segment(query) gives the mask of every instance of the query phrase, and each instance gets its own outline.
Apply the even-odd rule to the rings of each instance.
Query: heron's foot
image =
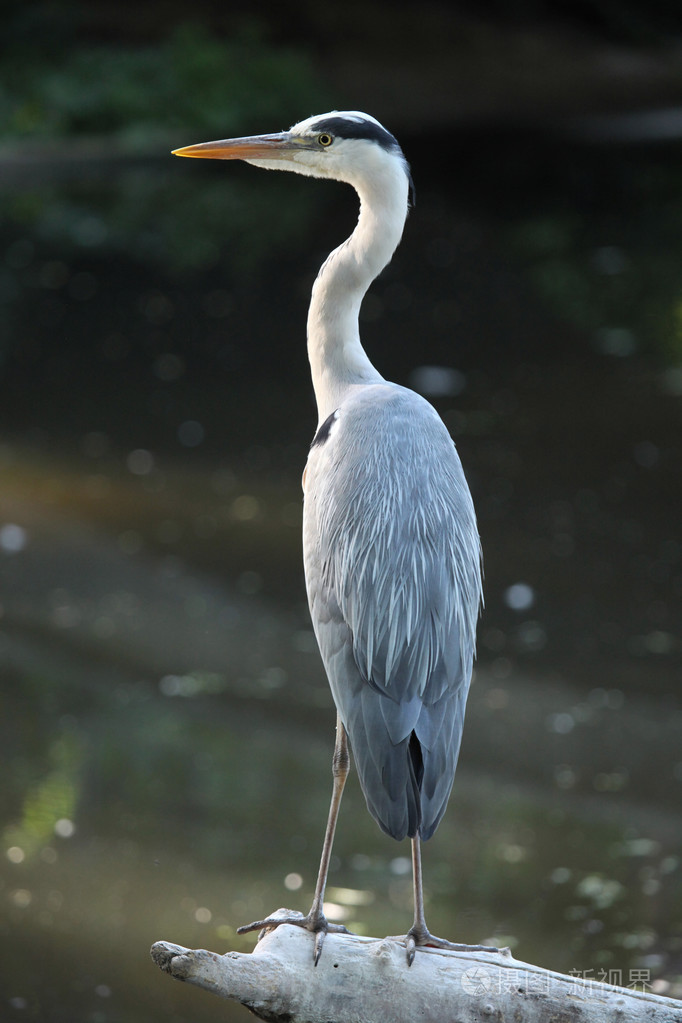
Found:
[[[313,957],[315,966],[319,963],[324,939],[327,933],[350,933],[345,925],[329,922],[321,909],[316,911],[312,908],[306,916],[300,912],[286,909],[279,909],[265,919],[241,926],[237,930],[237,934],[244,934],[255,930],[259,930],[258,941],[269,931],[282,924],[289,924],[301,927],[310,931],[315,935],[314,952]]]
[[[412,965],[417,947],[433,947],[452,951],[498,953],[510,956],[510,950],[506,948],[502,949],[492,946],[453,943],[444,939],[432,935],[425,926],[413,925],[406,935],[405,940],[408,967]]]

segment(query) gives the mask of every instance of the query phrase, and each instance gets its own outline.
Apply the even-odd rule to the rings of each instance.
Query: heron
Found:
[[[285,911],[239,928],[239,933],[293,923],[314,932],[314,963],[318,963],[325,934],[346,928],[325,918],[323,903],[339,806],[349,768],[349,742],[369,812],[382,830],[396,840],[411,839],[414,920],[404,939],[410,966],[418,946],[496,952],[489,946],[456,944],[432,935],[426,926],[422,876],[421,842],[432,837],[445,811],[455,775],[474,660],[476,627],[482,600],[481,548],[473,503],[456,448],[439,414],[422,395],[385,379],[368,358],[359,336],[359,311],[367,289],[391,259],[401,239],[411,198],[410,168],[395,137],[372,116],[358,111],[334,111],[302,120],[287,131],[197,144],[173,151],[176,156],[245,161],[256,166],[345,182],[354,187],[361,202],[354,232],[326,258],[313,285],[307,323],[307,347],[319,419],[304,472],[303,546],[306,586],[313,627],[337,710],[332,797],[313,903],[307,915]]]

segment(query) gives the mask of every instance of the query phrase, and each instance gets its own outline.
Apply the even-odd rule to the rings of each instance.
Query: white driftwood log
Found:
[[[339,934],[327,934],[318,967],[313,966],[313,934],[293,925],[282,925],[264,936],[252,953],[231,952],[224,955],[158,942],[151,947],[152,958],[163,971],[221,996],[238,1001],[262,1019],[274,1023],[487,1023],[656,1023],[682,1023],[682,1001],[555,973],[513,959],[510,955],[418,948],[412,967],[407,967],[404,943],[394,938],[378,939]]]

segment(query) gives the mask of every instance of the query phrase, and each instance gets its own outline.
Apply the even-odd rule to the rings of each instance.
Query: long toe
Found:
[[[238,935],[254,931],[259,931],[258,940],[260,941],[264,934],[282,924],[289,924],[301,927],[310,931],[315,935],[313,958],[315,966],[319,961],[326,933],[351,933],[343,924],[330,923],[322,912],[315,913],[311,910],[306,916],[299,912],[285,909],[280,909],[265,919],[240,926],[237,930]]]
[[[308,918],[299,911],[295,911],[286,909],[279,909],[268,917],[237,928],[237,934],[243,934],[255,931],[263,932],[276,927],[282,924],[289,924],[306,927]],[[261,932],[259,939],[263,936]]]
[[[405,941],[408,967],[412,965],[415,955],[416,947],[431,947],[453,951],[498,953],[510,955],[509,948],[502,949],[492,946],[478,944],[473,945],[456,943],[451,942],[433,935],[424,927],[412,927],[406,936]]]

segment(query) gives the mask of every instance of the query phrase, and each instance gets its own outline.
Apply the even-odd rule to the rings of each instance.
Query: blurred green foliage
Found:
[[[75,813],[80,790],[81,749],[75,737],[65,734],[52,742],[48,750],[49,770],[29,787],[25,794],[20,817],[5,828],[2,839],[7,846],[17,845],[28,855],[34,854],[59,831],[60,821],[68,827]]]
[[[253,21],[229,38],[219,38],[197,24],[180,25],[161,43],[143,46],[82,44],[55,50],[42,39],[15,47],[0,69],[0,136],[6,144],[60,142],[59,159],[41,158],[39,174],[19,174],[0,202],[0,212],[9,228],[38,247],[58,250],[61,260],[84,254],[127,253],[144,262],[182,271],[209,268],[224,259],[227,267],[248,273],[259,259],[316,210],[314,195],[298,204],[296,188],[279,181],[257,192],[223,167],[182,166],[170,157],[170,148],[212,138],[278,130],[330,102],[305,52],[269,43],[261,26]],[[150,171],[149,163],[129,158],[159,159],[159,166]],[[64,172],[63,154],[72,161]]]
[[[308,873],[305,891],[290,897],[300,906],[308,899],[328,797],[329,709],[317,710],[297,699],[290,685],[258,691],[257,680],[191,674],[194,685],[183,691],[127,676],[120,667],[93,676],[89,664],[33,639],[32,671],[0,669],[0,694],[9,693],[15,721],[35,735],[30,754],[13,737],[17,730],[6,721],[2,732],[13,792],[0,794],[5,841],[45,872],[44,848],[69,856],[54,825],[64,817],[75,823],[76,844],[129,842],[139,847],[138,862],[126,865],[126,878],[131,879],[153,855],[189,857],[205,873],[228,866],[239,903],[222,907],[231,923],[238,919],[254,883],[268,906],[282,897],[281,878],[289,868]],[[652,839],[633,802],[628,825],[611,810],[596,818],[588,800],[565,803],[545,787],[501,785],[470,770],[459,779],[450,811],[428,856],[429,912],[442,930],[458,911],[465,935],[520,944],[527,956],[567,970],[576,965],[626,969],[643,964],[641,956],[655,952],[649,964],[655,976],[675,946],[682,891],[678,883],[679,860],[667,843]],[[411,909],[409,877],[392,873],[390,862],[406,850],[382,836],[365,811],[363,798],[355,780],[344,794],[343,823],[335,845],[334,883],[376,893],[376,903],[360,911],[359,925],[381,934]],[[81,884],[91,884],[96,861],[88,854]],[[655,802],[658,813],[665,814],[665,803]],[[88,926],[93,927],[94,908],[90,907]]]
[[[0,198],[0,214],[14,237],[30,240],[31,250],[44,259],[76,260],[121,255],[138,264],[160,268],[173,274],[219,268],[222,276],[250,274],[258,263],[285,245],[291,254],[291,240],[313,220],[320,205],[320,193],[299,188],[286,176],[272,176],[267,185],[236,175],[234,166],[200,167],[198,161],[179,161],[165,147],[163,163],[118,169],[109,182],[87,181],[23,188]],[[187,141],[186,136],[179,137],[178,146]]]
[[[305,52],[270,44],[256,21],[228,39],[219,38],[201,26],[190,24],[178,27],[162,42],[139,47],[89,44],[77,48],[45,53],[40,46],[32,53],[22,46],[8,53],[0,69],[0,134],[6,138],[59,138],[77,135],[116,135],[127,147],[149,151],[152,140],[177,129],[224,138],[248,126],[249,130],[284,127],[290,123],[291,111],[306,111],[321,98],[322,87]]]
[[[564,183],[544,209],[524,212],[509,226],[505,239],[513,260],[522,266],[543,302],[564,322],[572,325],[592,339],[594,348],[603,355],[621,357],[652,354],[661,364],[682,364],[682,282],[679,250],[682,233],[682,190],[680,186],[680,147],[662,153],[652,150],[646,163],[637,152],[578,150],[565,161],[579,166],[583,179],[589,182],[587,195],[571,191],[570,166]]]
[[[169,149],[217,137],[276,130],[306,115],[333,105],[307,50],[272,42],[262,21],[243,23],[231,35],[219,36],[196,23],[179,24],[158,42],[104,44],[69,36],[68,24],[48,34],[32,30],[24,11],[7,29],[13,43],[0,66],[0,134],[12,165],[12,148],[36,142],[41,166],[38,180],[20,169],[0,199],[0,211],[11,236],[29,242],[37,256],[66,262],[114,253],[172,273],[216,269],[225,281],[236,274],[243,278],[272,256],[292,258],[310,248],[309,228],[320,218],[322,203],[333,202],[333,193],[274,175],[265,186],[254,173],[203,162],[171,160]],[[517,157],[508,162],[506,189],[499,190],[498,159],[472,167],[486,212],[502,193],[508,259],[526,272],[536,292],[561,321],[590,337],[598,353],[621,357],[652,354],[664,364],[682,363],[682,297],[678,270],[682,207],[679,152],[673,149],[639,156],[633,149],[595,149],[577,144],[557,153],[533,151],[529,164]],[[0,269],[0,291],[13,303],[17,290],[11,272]],[[40,145],[58,150],[42,159]],[[63,156],[72,161],[65,172]]]

